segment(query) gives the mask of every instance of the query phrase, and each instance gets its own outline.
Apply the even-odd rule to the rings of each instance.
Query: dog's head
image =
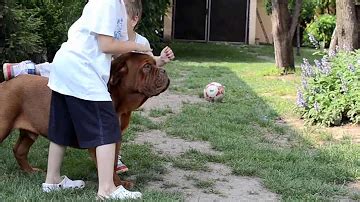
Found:
[[[110,92],[115,89],[114,88],[126,90],[127,93],[139,93],[143,95],[148,98],[158,95],[166,90],[170,84],[170,80],[165,70],[156,66],[156,61],[150,56],[146,54],[136,53],[128,53],[120,56],[112,61],[110,77],[108,85]]]

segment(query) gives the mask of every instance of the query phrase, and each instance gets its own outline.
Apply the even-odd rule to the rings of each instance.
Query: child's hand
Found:
[[[169,62],[175,58],[175,56],[171,48],[167,46],[161,51],[160,55],[160,59],[165,63],[168,63]]]

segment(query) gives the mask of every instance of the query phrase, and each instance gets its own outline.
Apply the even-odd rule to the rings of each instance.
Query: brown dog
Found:
[[[30,148],[39,134],[47,138],[51,94],[51,90],[47,87],[48,79],[44,77],[29,75],[23,75],[0,84],[0,143],[9,135],[12,129],[20,129],[20,136],[13,149],[15,157],[21,169],[28,172],[32,172],[39,169],[34,168],[28,163],[27,156]],[[111,68],[110,79],[108,85],[108,89],[111,95],[115,109],[118,115],[122,133],[128,127],[130,119],[131,112],[139,107],[149,98],[157,95],[164,91],[168,88],[170,81],[164,69],[157,67],[154,59],[150,56],[138,53],[129,53],[119,57],[112,62]],[[114,171],[114,181],[117,186],[121,184],[127,187],[132,185],[129,183],[122,183],[117,175]],[[89,149],[92,157],[96,158],[95,149]],[[120,147],[118,143],[116,155]]]

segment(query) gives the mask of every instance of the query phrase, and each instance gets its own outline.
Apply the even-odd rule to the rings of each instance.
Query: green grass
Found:
[[[169,115],[164,124],[159,125],[134,112],[131,124],[123,139],[125,143],[133,140],[137,132],[153,129],[163,130],[171,135],[191,140],[202,140],[210,142],[213,148],[224,153],[220,156],[210,156],[194,151],[189,151],[179,157],[173,158],[163,158],[154,153],[148,145],[123,144],[123,159],[130,168],[130,172],[120,177],[136,181],[135,189],[144,192],[144,201],[183,201],[183,196],[179,193],[171,193],[151,191],[147,188],[151,181],[160,180],[162,175],[166,172],[164,164],[170,162],[181,169],[194,170],[207,170],[206,162],[215,162],[228,165],[235,175],[260,177],[267,188],[281,196],[284,201],[301,200],[336,200],[337,196],[351,197],[356,201],[360,195],[348,193],[343,184],[360,178],[360,146],[352,143],[350,137],[344,137],[342,141],[335,141],[331,134],[319,133],[313,130],[299,131],[288,125],[276,125],[277,117],[297,117],[293,110],[297,86],[300,82],[299,71],[292,75],[281,77],[273,62],[273,50],[271,46],[257,46],[184,43],[172,44],[177,59],[166,67],[172,81],[170,89],[184,94],[200,95],[204,86],[209,82],[216,81],[226,86],[224,103],[205,103],[185,106],[181,114],[173,114],[166,110],[151,111],[153,117]],[[20,171],[11,151],[18,135],[14,133],[0,145],[0,200],[94,200],[97,187],[96,168],[89,158],[86,150],[69,149],[66,154],[62,172],[72,178],[80,178],[86,180],[88,185],[83,191],[72,191],[48,194],[41,193],[40,186],[45,177],[45,173],[27,174]],[[48,141],[40,137],[32,148],[29,159],[32,164],[46,170]],[[217,191],[211,189],[213,182],[199,181],[196,186],[207,189],[210,194]],[[303,56],[296,58],[297,64],[305,57],[315,58],[311,49],[302,49]],[[284,145],[275,142],[268,136],[286,140]]]
[[[172,162],[174,166],[180,168],[184,170],[206,171],[209,171],[209,167],[205,164],[210,161],[215,162],[216,160],[215,158],[209,155],[203,154],[199,152],[196,150],[189,150],[183,154],[178,157],[172,158]]]
[[[149,115],[150,117],[154,117],[154,118],[166,116],[167,114],[171,114],[174,112],[170,109],[172,108],[166,107],[168,108],[160,109],[151,109]]]
[[[295,75],[280,77],[272,61],[268,61],[256,56],[264,54],[271,57],[272,51],[270,47],[243,47],[239,46],[178,44],[176,50],[178,60],[170,65],[172,75],[175,79],[186,71],[186,80],[180,80],[178,91],[191,94],[199,94],[207,83],[214,81],[219,82],[226,86],[226,93],[224,103],[187,105],[181,114],[171,117],[166,123],[166,130],[169,134],[189,139],[196,139],[208,141],[218,150],[225,154],[218,161],[230,166],[236,175],[257,176],[263,179],[267,188],[281,195],[284,200],[330,200],[339,195],[349,195],[343,184],[360,177],[360,161],[358,157],[360,147],[350,142],[332,143],[332,135],[321,134],[320,140],[331,142],[322,146],[312,139],[312,133],[308,134],[297,131],[288,126],[280,126],[275,123],[278,116],[289,117],[297,116],[293,111],[296,92],[296,85],[300,84],[298,71]],[[263,138],[271,132],[278,137],[286,137],[293,140],[288,147],[278,147]],[[302,51],[306,57],[315,58],[308,49]],[[301,61],[300,57],[295,61]]]

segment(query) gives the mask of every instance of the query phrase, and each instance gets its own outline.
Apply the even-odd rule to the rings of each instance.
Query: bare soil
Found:
[[[275,201],[279,201],[280,197],[276,194],[269,191],[262,184],[261,179],[253,177],[239,176],[233,175],[231,169],[224,165],[212,163],[207,163],[208,171],[199,171],[183,170],[175,167],[170,163],[166,165],[166,171],[162,180],[149,183],[149,189],[156,190],[166,191],[171,193],[176,192],[183,194],[185,201]],[[207,142],[199,141],[191,141],[167,135],[165,132],[158,130],[154,130],[139,133],[133,142],[137,144],[150,144],[156,153],[163,156],[175,157],[185,153],[187,150],[196,150],[204,154],[217,155],[222,155],[221,152],[213,150],[211,145]],[[141,108],[140,113],[157,122],[165,121],[166,116],[157,118],[149,117],[150,111],[154,109],[161,109],[170,108],[173,113],[179,113],[184,104],[189,103],[194,103],[205,102],[204,100],[194,96],[175,94],[168,91],[156,97],[149,99]]]

